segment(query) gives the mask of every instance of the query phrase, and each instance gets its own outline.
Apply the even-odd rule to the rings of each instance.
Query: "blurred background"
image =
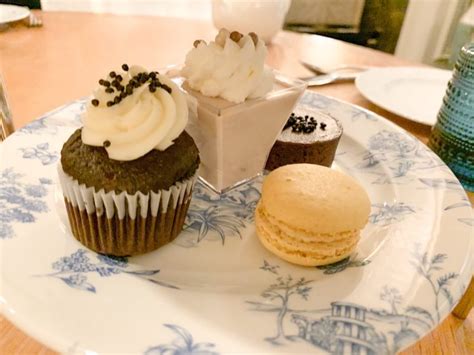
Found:
[[[34,8],[41,8],[46,11],[70,11],[176,17],[185,18],[196,18],[206,21],[212,21],[216,6],[226,7],[239,5],[251,12],[260,6],[281,5],[287,10],[284,20],[284,28],[293,31],[318,34],[392,53],[400,57],[444,68],[452,67],[461,46],[474,39],[474,9],[473,0],[255,0],[251,1],[247,0],[0,0],[0,3],[12,3],[25,5]]]

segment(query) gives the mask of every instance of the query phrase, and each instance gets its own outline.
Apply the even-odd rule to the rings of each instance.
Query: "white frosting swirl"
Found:
[[[250,35],[245,35],[237,42],[230,39],[228,30],[221,30],[215,40],[207,45],[203,40],[187,54],[182,74],[187,80],[188,86],[208,97],[219,97],[238,104],[248,98],[255,98],[262,97],[273,89],[273,74],[271,69],[265,67],[264,63],[267,52],[264,41],[259,39],[255,45]]]
[[[94,98],[99,100],[99,106],[94,106],[90,101],[87,105],[86,110],[82,117],[83,124],[82,135],[82,140],[85,144],[95,146],[103,146],[105,141],[109,141],[110,145],[105,147],[109,157],[114,160],[127,161],[136,159],[155,149],[163,151],[173,144],[174,140],[183,132],[188,120],[188,110],[185,96],[175,83],[165,76],[157,74],[157,77],[162,84],[166,84],[171,90],[171,94],[162,88],[157,88],[155,92],[149,92],[149,81],[134,89],[132,94],[124,98],[120,103],[107,107],[106,103],[113,100],[117,93],[106,93],[103,85],[94,92]],[[121,85],[126,86],[133,76],[146,70],[137,66],[133,66],[126,72],[118,72],[123,78]]]

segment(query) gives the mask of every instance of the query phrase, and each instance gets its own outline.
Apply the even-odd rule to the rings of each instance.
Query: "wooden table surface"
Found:
[[[183,62],[185,55],[195,39],[211,40],[217,32],[210,23],[178,19],[153,17],[103,15],[80,13],[37,13],[43,18],[44,26],[39,28],[30,28],[17,24],[0,33],[0,72],[6,88],[13,116],[14,125],[19,128],[42,114],[74,99],[88,95],[95,86],[98,78],[124,63],[140,64],[150,69]],[[359,64],[377,66],[417,65],[384,53],[319,36],[281,32],[269,47],[268,64],[290,76],[310,75],[299,63],[300,59],[315,63],[323,67],[333,67],[340,64]],[[474,312],[465,320],[460,320],[450,315],[431,333],[401,354],[412,354],[474,354]],[[359,94],[353,83],[340,83],[317,88],[313,91],[341,99],[366,108],[387,118],[407,130],[426,143],[430,133],[429,127],[409,121],[388,112],[370,103]],[[53,354],[54,352],[28,336],[0,315],[0,354]],[[468,194],[473,204],[474,194]]]

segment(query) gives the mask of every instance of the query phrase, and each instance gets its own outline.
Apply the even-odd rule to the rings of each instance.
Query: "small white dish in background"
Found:
[[[26,7],[12,5],[8,5],[0,4],[0,25],[21,20],[27,18],[30,14],[30,10]]]
[[[433,68],[415,67],[385,67],[383,68],[375,68],[362,73],[357,77],[355,83],[357,88],[363,96],[373,103],[391,112],[410,120],[427,125],[435,125],[437,114],[441,105],[448,83],[452,75],[452,71]]]
[[[272,38],[282,29],[286,15],[291,4],[289,0],[263,0],[244,1],[222,0],[214,0],[212,3],[212,16],[214,25],[217,29],[226,28],[231,31],[238,31],[243,33],[254,32],[268,44],[272,41]]]

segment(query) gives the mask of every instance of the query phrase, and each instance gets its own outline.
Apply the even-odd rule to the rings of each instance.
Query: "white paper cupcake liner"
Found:
[[[192,189],[197,178],[197,174],[186,180],[174,184],[169,189],[150,192],[146,194],[139,192],[132,194],[124,192],[116,193],[115,191],[107,192],[103,189],[96,191],[94,187],[88,187],[74,179],[63,171],[62,166],[58,163],[58,173],[73,235],[83,244],[93,250],[101,253],[115,255],[131,255],[144,253],[155,249],[171,241],[178,235],[182,228],[192,194]]]

